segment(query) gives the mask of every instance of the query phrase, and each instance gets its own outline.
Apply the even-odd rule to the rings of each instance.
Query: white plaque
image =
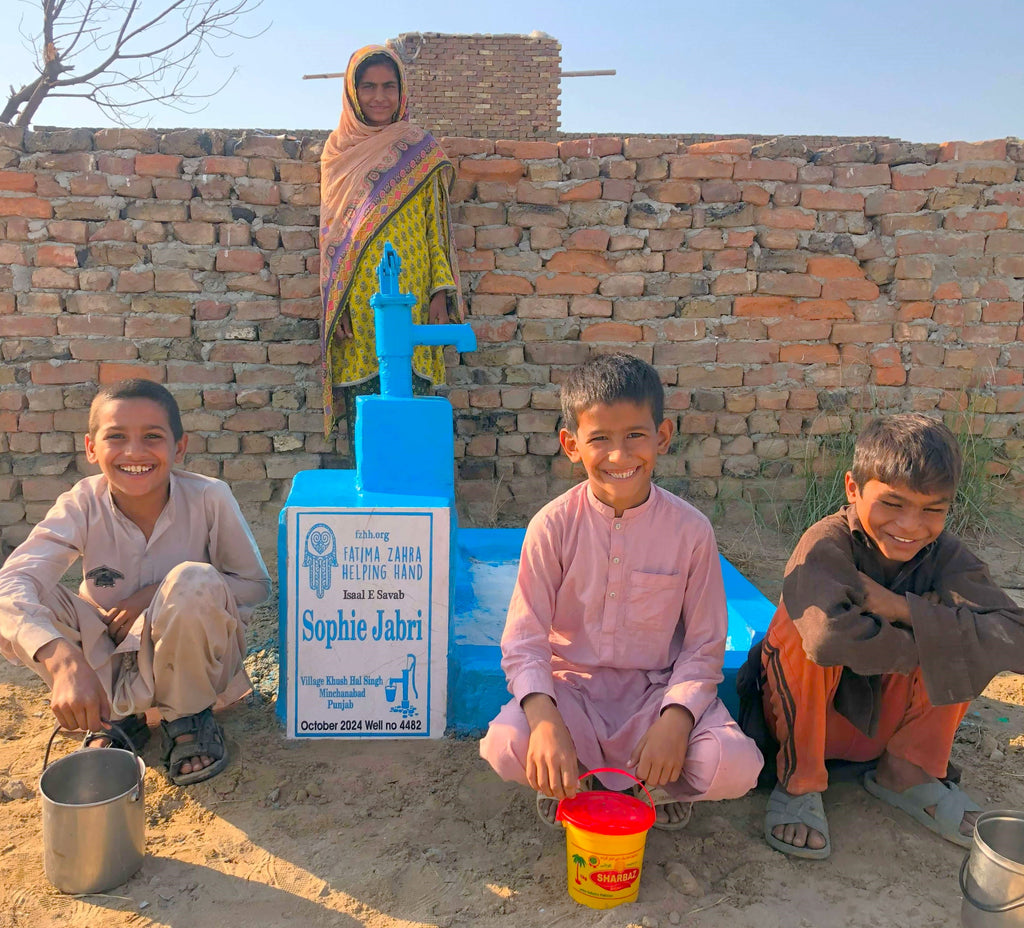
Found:
[[[286,720],[288,737],[407,738],[442,737],[446,724],[450,528],[448,508],[370,509],[291,507],[287,508],[288,560]]]

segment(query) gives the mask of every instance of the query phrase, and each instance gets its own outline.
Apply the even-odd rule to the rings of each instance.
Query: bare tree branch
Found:
[[[91,101],[110,117],[123,124],[133,108],[155,103],[186,111],[223,88],[226,82],[207,94],[190,91],[197,76],[197,62],[204,51],[223,58],[215,44],[231,38],[254,38],[270,26],[249,35],[238,30],[239,21],[262,5],[262,0],[127,0],[36,0],[37,14],[42,18],[36,32],[26,35],[33,53],[36,76],[16,89],[13,85],[0,117],[0,123],[28,126],[45,98],[72,97]]]

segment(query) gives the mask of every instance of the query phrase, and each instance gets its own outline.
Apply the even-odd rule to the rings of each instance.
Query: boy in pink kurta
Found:
[[[741,732],[716,694],[725,650],[727,614],[717,546],[709,521],[688,503],[650,483],[656,457],[667,450],[673,427],[663,416],[663,391],[656,372],[649,365],[626,355],[601,356],[575,369],[563,388],[564,427],[559,438],[571,461],[583,463],[589,479],[546,505],[529,524],[502,642],[503,666],[514,699],[503,708],[481,742],[481,754],[503,778],[528,784],[545,796],[555,800],[575,795],[580,769],[615,767],[635,772],[660,799],[656,827],[683,827],[692,801],[737,798],[754,786],[763,761],[754,743]],[[602,773],[602,784],[613,789],[629,786],[628,778]],[[537,803],[543,819],[552,820],[551,803]]]

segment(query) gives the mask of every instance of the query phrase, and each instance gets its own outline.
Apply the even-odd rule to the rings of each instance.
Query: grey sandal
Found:
[[[218,774],[227,766],[229,759],[222,728],[213,716],[211,707],[198,713],[169,722],[161,721],[163,736],[164,762],[167,766],[167,777],[174,785],[183,786],[204,781]],[[206,756],[213,759],[211,765],[182,774],[181,768],[184,763],[198,756]],[[189,741],[177,741],[181,736],[189,734],[193,736]]]
[[[826,859],[831,854],[831,843],[828,823],[826,819],[820,792],[812,792],[796,796],[790,795],[777,784],[769,798],[764,825],[764,835],[767,842],[772,848],[792,856],[808,859]],[[771,833],[776,826],[790,824],[802,824],[821,833],[825,840],[825,846],[820,849],[801,847],[787,843],[776,837]]]

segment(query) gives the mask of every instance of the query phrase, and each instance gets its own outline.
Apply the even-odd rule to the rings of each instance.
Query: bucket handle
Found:
[[[620,774],[631,778],[638,784],[646,795],[652,808],[655,808],[655,803],[651,794],[641,780],[633,774],[619,768],[597,768],[588,771],[581,775],[581,780],[587,776],[604,772],[608,772]]]
[[[1003,913],[1011,911],[1024,905],[1024,894],[1011,902],[994,905],[981,902],[972,897],[968,888],[966,878],[966,873],[971,853],[967,853],[961,865],[959,875],[959,883],[962,895],[972,905],[981,911],[989,913]]]
[[[121,744],[123,748],[131,752],[136,762],[137,783],[133,794],[128,798],[133,802],[137,801],[142,794],[143,784],[143,775],[139,763],[140,758],[131,739],[129,738],[116,722],[109,722],[110,729],[99,732],[88,731],[82,743],[82,748],[85,748],[95,740],[102,738],[107,738]],[[53,743],[58,733],[64,728],[58,723],[50,736],[45,750],[43,765],[41,773],[45,772],[49,764],[49,758]]]

